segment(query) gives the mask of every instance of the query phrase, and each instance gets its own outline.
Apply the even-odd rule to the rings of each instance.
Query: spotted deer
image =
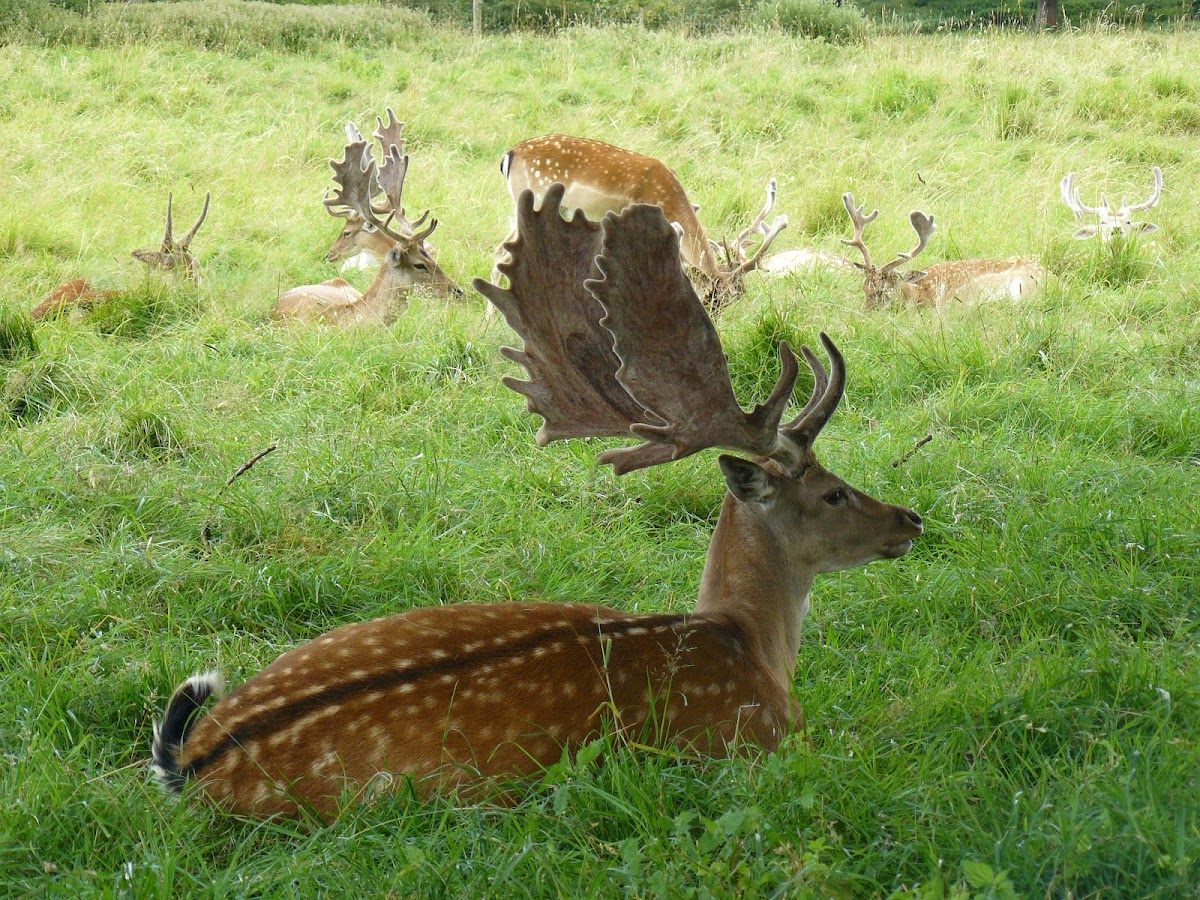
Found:
[[[1125,237],[1139,233],[1152,233],[1159,227],[1152,223],[1133,220],[1133,214],[1151,209],[1157,205],[1161,196],[1163,182],[1162,169],[1156,165],[1152,170],[1154,185],[1148,200],[1130,205],[1123,196],[1120,206],[1114,211],[1103,191],[1100,196],[1100,207],[1088,206],[1081,201],[1078,188],[1074,184],[1074,173],[1070,172],[1059,184],[1063,201],[1072,211],[1077,220],[1093,215],[1099,216],[1099,223],[1083,226],[1074,233],[1074,237],[1081,240],[1097,236],[1105,243],[1118,236]]]
[[[344,220],[345,224],[326,254],[326,262],[344,260],[342,270],[376,268],[392,247],[391,241],[373,225],[351,208],[325,206],[330,215]],[[374,135],[380,139],[385,151],[389,145],[396,145],[400,154],[404,155],[405,147],[403,134],[404,122],[399,122],[393,109],[388,108],[386,125],[381,117],[376,117],[377,129]],[[410,236],[423,224],[424,216],[414,223],[409,223],[401,209],[391,222],[398,232]],[[355,122],[349,122],[346,127],[347,140],[351,143],[365,140]],[[394,212],[386,203],[374,205],[376,215],[385,216]],[[426,241],[426,251],[436,260],[436,250]]]
[[[706,306],[716,311],[742,292],[746,273],[756,268],[774,239],[788,224],[787,216],[778,216],[764,232],[763,242],[751,257],[722,264],[699,219],[698,208],[690,200],[675,173],[659,160],[594,140],[555,134],[520,142],[503,156],[500,168],[515,204],[522,192],[532,189],[539,201],[554,183],[566,185],[564,208],[582,210],[588,218],[598,222],[609,212],[618,212],[630,205],[642,203],[660,206],[668,219],[682,228],[681,253],[683,260],[696,272]],[[507,256],[504,246],[515,237],[515,230],[497,250],[492,282],[499,283],[500,264]]]
[[[342,278],[290,289],[281,296],[271,313],[274,319],[340,325],[389,324],[406,307],[408,292],[421,287],[438,296],[460,297],[464,291],[436,264],[425,241],[439,224],[435,218],[417,232],[411,229],[424,223],[427,211],[414,224],[406,221],[401,201],[410,159],[391,138],[399,135],[393,112],[389,109],[389,125],[381,123],[374,135],[386,147],[381,163],[377,164],[370,145],[353,129],[342,160],[331,160],[336,191],[323,202],[338,216],[357,215],[389,244],[372,284],[362,294]],[[382,191],[387,201],[377,206],[373,198]]]
[[[158,249],[151,248],[135,250],[130,254],[153,271],[166,273],[175,277],[181,276],[195,287],[200,281],[199,263],[190,250],[190,245],[208,215],[211,194],[206,193],[203,209],[197,221],[182,239],[177,241],[173,235],[173,195],[169,193],[164,237]],[[71,310],[82,310],[118,295],[121,291],[96,289],[87,279],[80,278],[62,284],[46,295],[31,311],[31,318],[35,321]]]
[[[780,344],[781,374],[767,401],[747,414],[737,403],[718,334],[680,264],[679,238],[659,207],[638,204],[595,224],[579,213],[563,218],[564,186],[547,190],[539,211],[529,190],[518,201],[518,233],[504,267],[508,290],[477,279],[473,285],[499,308],[524,345],[502,350],[530,379],[503,379],[544,421],[536,442],[593,436],[638,437],[642,444],[605,451],[599,458],[621,475],[717,447],[749,455],[717,458],[728,488],[705,562],[695,609],[687,614],[637,614],[591,602],[514,602],[434,606],[339,628],[288,652],[198,716],[221,682],[213,673],[191,677],[171,696],[152,743],[157,778],[173,792],[193,780],[206,799],[243,815],[295,814],[301,807],[328,818],[344,803],[402,783],[424,792],[440,788],[486,789],[494,780],[528,776],[603,733],[706,754],[727,754],[744,745],[775,749],[787,734],[804,726],[801,706],[790,698],[810,590],[817,575],[905,555],[923,529],[916,512],[871,498],[820,465],[812,447],[844,395],[847,368],[837,346],[822,333],[829,370],[808,347],[801,350],[815,381],[810,400],[793,420],[783,419],[800,371],[788,344]]]
[[[1048,273],[1039,263],[1023,259],[975,259],[937,263],[923,270],[899,270],[900,264],[909,262],[923,251],[936,227],[933,216],[914,210],[910,215],[910,222],[918,237],[918,244],[913,250],[901,253],[880,267],[874,264],[863,239],[865,227],[879,217],[879,210],[865,215],[865,206],[856,206],[854,196],[847,191],[842,197],[853,227],[853,238],[841,240],[844,245],[855,247],[862,254],[863,262],[854,264],[863,274],[867,308],[877,308],[891,304],[940,307],[956,302],[969,303],[998,299],[1028,299],[1040,291],[1047,281]]]

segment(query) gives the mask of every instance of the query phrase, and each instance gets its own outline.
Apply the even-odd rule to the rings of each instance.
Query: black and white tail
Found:
[[[196,716],[210,696],[220,696],[223,691],[223,681],[216,671],[195,674],[176,689],[168,702],[160,723],[155,725],[153,731],[151,768],[162,787],[170,793],[180,794],[187,780],[179,769],[179,752],[195,722]]]
[[[506,181],[508,180],[512,162],[515,152],[514,150],[510,150],[501,158],[500,169],[502,174]]]

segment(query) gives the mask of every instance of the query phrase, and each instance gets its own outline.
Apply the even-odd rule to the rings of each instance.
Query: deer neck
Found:
[[[789,552],[760,511],[726,494],[718,522],[708,551],[695,613],[706,618],[725,618],[740,627],[745,635],[751,654],[765,666],[777,682],[786,690],[790,689],[796,666],[803,620],[809,606],[809,594],[816,572],[813,567],[798,560]]]
[[[406,293],[404,288],[394,284],[386,259],[381,265],[375,277],[359,301],[360,309],[386,314],[393,304],[401,298]]]

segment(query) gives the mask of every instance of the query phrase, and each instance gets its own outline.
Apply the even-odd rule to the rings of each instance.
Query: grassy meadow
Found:
[[[1200,37],[1195,32],[885,35],[841,47],[764,32],[704,36],[591,28],[485,38],[434,27],[298,49],[264,39],[203,42],[182,26],[132,40],[116,19],[100,33],[10,38],[0,55],[0,896],[1189,897],[1200,878],[1200,195]],[[535,446],[538,421],[499,380],[516,371],[496,351],[514,338],[501,323],[485,329],[482,297],[451,305],[418,297],[391,329],[347,331],[277,327],[264,319],[281,289],[336,276],[323,256],[338,227],[320,206],[348,119],[367,125],[390,104],[409,125],[407,204],[438,216],[439,263],[462,284],[488,273],[512,212],[497,161],[514,142],[554,130],[593,137],[659,157],[677,170],[711,235],[734,234],[757,209],[772,174],[791,225],[775,246],[839,249],[845,189],[882,214],[866,235],[877,259],[912,246],[909,209],[935,213],[939,227],[924,260],[1023,255],[1042,259],[1058,279],[1041,299],[943,311],[865,310],[860,283],[843,274],[750,280],[747,295],[718,322],[743,404],[761,400],[775,381],[777,340],[813,344],[826,329],[848,357],[847,399],[817,445],[825,464],[875,496],[919,510],[929,529],[907,557],[817,580],[794,685],[812,730],[776,754],[713,762],[598,747],[547,772],[516,808],[398,798],[349,812],[333,825],[246,822],[165,799],[146,772],[151,725],[179,680],[217,665],[235,685],[287,649],[337,625],[426,605],[525,598],[598,601],[636,611],[689,610],[724,487],[712,452],[618,480],[592,463],[600,442]],[[1077,240],[1057,183],[1072,168],[1085,197],[1147,194],[1152,164],[1166,173],[1156,235],[1111,249]],[[194,243],[205,277],[198,293],[148,279],[128,251],[158,243],[168,190],[184,229],[212,191],[210,217]],[[80,276],[126,293],[85,318],[29,325],[27,311],[56,283]],[[226,487],[238,466],[273,443],[279,447]],[[896,467],[926,433],[934,439]]]

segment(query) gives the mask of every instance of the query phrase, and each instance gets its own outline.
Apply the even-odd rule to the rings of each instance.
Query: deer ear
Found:
[[[1073,236],[1077,239],[1083,240],[1094,236],[1099,233],[1099,226],[1094,225],[1090,225],[1081,228],[1075,232]]]
[[[1144,233],[1151,233],[1158,230],[1158,226],[1154,223],[1142,222],[1135,222],[1131,225],[1137,232]]]
[[[770,499],[775,491],[772,476],[757,464],[740,458],[723,454],[717,458],[729,490],[741,502],[764,502]]]

